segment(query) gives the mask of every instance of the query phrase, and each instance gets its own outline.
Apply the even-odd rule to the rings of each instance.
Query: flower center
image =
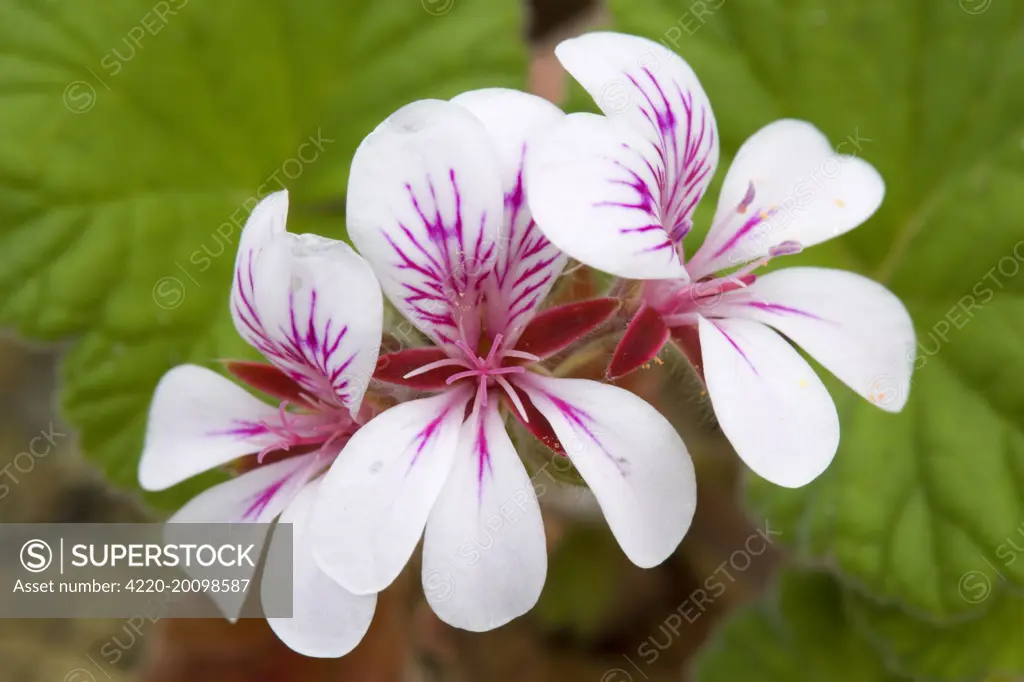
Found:
[[[682,285],[675,280],[650,281],[644,285],[643,300],[658,311],[669,326],[676,326],[696,323],[697,315],[714,316],[713,311],[728,293],[744,290],[756,281],[757,277],[754,271],[770,262],[775,257],[797,253],[801,250],[800,244],[793,241],[786,241],[770,249],[769,255],[748,264],[730,273],[718,276],[708,275]]]
[[[499,334],[494,338],[486,357],[477,354],[463,341],[458,341],[456,345],[463,355],[463,364],[467,369],[449,377],[445,382],[449,385],[463,379],[467,379],[478,382],[475,408],[485,408],[487,404],[488,388],[495,384],[503,389],[524,419],[527,417],[521,400],[505,375],[523,374],[527,369],[522,366],[502,366],[506,358],[515,357],[535,362],[539,360],[538,356],[520,351],[503,348],[504,335]]]
[[[327,405],[319,402],[310,403],[309,407],[315,407],[316,411],[305,410],[297,412],[287,410],[291,401],[285,400],[279,405],[278,420],[265,420],[258,423],[273,440],[257,454],[257,462],[262,464],[268,453],[280,452],[292,455],[304,454],[314,450],[326,451],[329,445],[339,440],[350,438],[359,427],[345,408]]]
[[[527,368],[518,365],[504,366],[505,361],[510,358],[523,359],[535,363],[541,359],[533,354],[504,347],[504,335],[498,334],[494,338],[485,356],[474,350],[463,340],[456,341],[455,345],[459,352],[455,356],[427,364],[405,375],[406,379],[443,367],[464,367],[465,371],[458,372],[448,377],[446,381],[447,386],[462,380],[477,381],[475,409],[487,406],[488,390],[494,384],[503,389],[524,420],[528,421],[525,409],[520,398],[506,376],[524,373]]]

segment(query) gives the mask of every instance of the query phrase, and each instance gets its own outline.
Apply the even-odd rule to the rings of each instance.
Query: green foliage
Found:
[[[782,489],[750,476],[747,500],[783,532],[800,559],[831,569],[847,585],[872,597],[853,609],[875,645],[901,671],[927,679],[975,679],[988,671],[1021,669],[1007,628],[1024,624],[1018,600],[1008,595],[1024,586],[1024,562],[1006,544],[1024,523],[1024,287],[1024,4],[1019,2],[955,1],[849,2],[842,0],[711,0],[695,3],[666,0],[613,0],[616,28],[658,39],[688,59],[709,93],[723,141],[722,173],[730,155],[755,129],[779,117],[805,118],[876,166],[887,181],[887,196],[880,213],[852,234],[805,252],[791,261],[854,269],[884,282],[904,300],[916,323],[919,342],[917,368],[907,409],[897,416],[881,412],[833,380],[830,385],[840,410],[842,433],[837,459],[820,479],[800,490]],[[765,626],[752,614],[726,631],[738,658],[746,656]],[[753,675],[723,673],[744,663],[723,657],[705,660],[706,679],[760,679]],[[796,667],[789,676],[803,679],[837,679],[858,668],[846,657],[827,673]],[[991,594],[977,600],[979,573],[990,577]],[[806,647],[790,649],[796,661],[806,660]],[[710,219],[710,201],[696,222]],[[806,645],[828,646],[813,637]]]
[[[764,603],[733,614],[701,654],[696,662],[694,679],[700,682],[896,682],[902,679],[887,672],[882,661],[853,630],[846,616],[842,591],[828,576],[814,574],[806,575],[792,573],[781,576],[777,592]]]
[[[449,96],[477,86],[522,86],[526,53],[519,39],[519,10],[515,1],[366,2],[351,0],[218,0],[214,2],[115,0],[93,3],[8,0],[0,4],[0,292],[0,326],[12,325],[33,339],[77,340],[62,369],[64,414],[80,429],[83,449],[118,485],[133,486],[149,399],[159,377],[173,365],[250,354],[231,325],[227,301],[238,234],[256,199],[285,185],[291,193],[290,229],[344,237],[343,206],[349,164],[357,143],[391,112],[416,98]],[[161,499],[172,506],[194,492],[194,486]]]
[[[1019,596],[995,601],[978,617],[948,625],[928,623],[907,616],[899,607],[881,605],[844,588],[827,574],[792,571],[780,575],[776,591],[762,602],[730,616],[699,657],[696,666],[697,682],[740,680],[754,682],[871,680],[878,681],[927,680],[937,682],[965,682],[984,679],[992,675],[1020,676],[1024,671],[1024,602]],[[989,593],[974,591],[978,598]]]
[[[1010,679],[1019,679],[1024,673],[1024,600],[1018,595],[985,601],[986,610],[975,617],[950,624],[936,625],[909,617],[900,608],[886,607],[849,593],[848,613],[858,629],[871,639],[880,653],[893,669],[914,679],[942,682],[964,682],[981,679],[991,675],[1005,675]],[[989,584],[976,576],[977,582],[969,583],[964,592],[976,599],[988,594],[983,586]]]
[[[534,614],[547,627],[554,630],[567,629],[586,638],[596,634],[609,616],[612,599],[616,594],[615,588],[621,577],[622,553],[606,527],[581,526],[571,530],[550,556],[547,580]]]
[[[618,26],[666,41],[690,61],[708,90],[726,150],[731,151],[760,126],[782,116],[806,118],[877,166],[889,184],[881,212],[855,232],[822,249],[808,249],[803,262],[840,262],[889,284],[906,303],[918,327],[920,355],[909,406],[900,416],[887,415],[838,386],[834,392],[841,406],[842,442],[835,463],[820,480],[802,490],[785,490],[755,480],[750,497],[775,522],[781,523],[806,557],[832,559],[841,572],[879,596],[899,600],[911,609],[952,617],[975,610],[958,592],[958,578],[985,559],[995,561],[994,550],[1024,519],[1024,363],[1024,154],[1024,4],[995,2],[974,15],[956,2],[851,3],[847,2],[742,0],[699,3],[709,14],[677,2],[622,2]],[[1006,568],[1009,581],[1024,586],[1024,561]]]

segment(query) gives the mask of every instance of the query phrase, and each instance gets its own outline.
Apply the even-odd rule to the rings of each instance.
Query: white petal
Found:
[[[562,111],[542,98],[515,90],[493,88],[466,92],[451,100],[464,107],[483,123],[497,150],[504,193],[504,222],[498,239],[493,282],[496,290],[487,297],[487,315],[488,329],[491,335],[504,334],[507,347],[512,347],[523,329],[555,283],[567,260],[567,256],[551,243],[537,227],[529,210],[523,182],[525,159],[535,140],[564,118]]]
[[[696,483],[693,465],[684,443],[670,423],[645,401],[624,389],[590,380],[550,378],[529,374],[516,381],[551,425],[570,458],[596,497],[612,531],[625,553],[634,564],[645,568],[655,566],[671,555],[688,530],[696,505]]]
[[[466,92],[454,97],[451,102],[459,105],[467,110],[482,123],[493,144],[500,170],[502,185],[506,195],[512,193],[521,182],[522,165],[525,154],[525,147],[539,136],[544,134],[555,124],[563,119],[565,115],[559,108],[543,98],[516,90],[500,88],[490,88]]]
[[[259,466],[228,481],[211,487],[193,498],[174,514],[169,521],[176,523],[268,523],[278,516],[315,472],[314,465],[315,452]]]
[[[224,464],[241,456],[257,452],[267,443],[266,430],[259,425],[261,420],[276,421],[278,410],[264,403],[231,381],[211,370],[196,365],[181,365],[167,372],[158,383],[149,412],[144,447],[139,466],[140,485],[146,490],[162,490],[202,472]]]
[[[661,206],[663,190],[658,178],[660,163],[656,150],[637,132],[621,123],[591,114],[571,114],[536,143],[527,159],[525,178],[530,207],[538,226],[555,245],[581,262],[606,272],[633,279],[685,278],[687,274],[680,261],[676,243],[669,237],[675,221],[666,228]]]
[[[452,472],[429,517],[424,538],[422,575],[425,594],[435,613],[451,626],[479,632],[496,628],[529,611],[537,602],[545,581],[547,561],[544,527],[533,485],[507,433],[495,403],[488,409],[482,409],[463,424]]]
[[[189,537],[181,537],[175,532],[174,524],[219,523],[269,523],[281,513],[294,498],[313,472],[311,465],[315,456],[311,454],[259,467],[224,483],[211,487],[188,502],[169,519],[164,540],[176,544],[187,541]],[[238,594],[229,592],[210,592],[209,596],[228,620],[237,619],[245,603]],[[252,580],[256,567],[240,567],[241,572],[233,577]],[[262,554],[264,535],[253,550],[253,557]],[[209,577],[200,570],[193,572],[186,568],[185,572],[197,578]]]
[[[738,152],[724,181],[713,226],[704,244],[687,266],[694,278],[769,255],[773,247],[786,242],[794,242],[805,248],[844,233],[860,225],[878,209],[884,195],[884,182],[876,170],[864,160],[838,151],[858,152],[850,140],[844,140],[834,149],[825,136],[811,124],[795,120],[779,120],[764,127],[745,142]]]
[[[839,440],[839,421],[834,404],[825,387],[806,361],[778,334],[759,322],[739,319],[720,319],[712,321],[702,317],[698,324],[705,380],[718,422],[738,454],[753,471],[770,482],[787,487],[800,487],[810,482],[825,470],[835,454]]]
[[[280,517],[280,524],[292,524],[293,539],[292,560],[293,609],[291,618],[268,617],[267,622],[281,640],[298,653],[313,657],[340,657],[351,651],[365,635],[371,622],[376,604],[376,595],[355,595],[345,590],[318,568],[314,559],[311,535],[308,531],[308,519],[321,481],[317,480],[305,486]],[[262,589],[265,594],[283,581],[285,576],[275,576],[274,569],[278,564],[268,558],[267,567],[262,576]],[[276,531],[270,542],[268,557],[289,549],[279,541]]]
[[[351,239],[376,272],[386,295],[416,326],[438,343],[449,344],[464,337],[469,346],[475,347],[479,332],[479,300],[483,282],[493,267],[504,211],[498,155],[484,126],[462,106],[448,102],[425,100],[412,103],[394,113],[361,143],[354,156],[349,180],[346,222]]]
[[[593,32],[561,42],[556,48],[556,55],[566,69],[588,92],[608,118],[626,123],[639,132],[651,143],[665,152],[665,157],[679,161],[678,170],[695,168],[693,162],[703,160],[708,168],[707,177],[701,180],[699,194],[703,193],[711,179],[718,161],[719,145],[716,125],[709,101],[695,73],[680,56],[658,43],[638,36],[608,32]]]
[[[883,286],[865,277],[846,271],[818,268],[803,267],[782,269],[759,277],[750,287],[727,296],[722,302],[731,315],[752,318],[773,326],[800,346],[847,385],[874,404],[888,411],[899,412],[908,398],[916,348],[915,334],[911,318],[900,300]]]
[[[279,192],[262,201],[252,213],[241,236],[231,300],[232,316],[239,333],[273,363],[314,396],[345,405],[354,416],[357,412],[376,363],[382,327],[383,305],[381,293],[370,266],[345,243],[311,234],[297,235],[285,232],[287,193]]]
[[[253,252],[257,253],[267,246],[287,231],[287,216],[289,205],[289,196],[287,191],[279,191],[269,195],[257,204],[248,218],[241,234],[239,242],[239,250],[236,256],[236,275],[239,263],[248,258],[248,254]]]
[[[560,43],[555,52],[565,68],[587,89],[608,118],[574,114],[537,145],[537,151],[528,163],[527,185],[531,206],[539,226],[555,244],[584,263],[620,276],[639,279],[686,278],[682,265],[683,239],[692,227],[692,214],[711,180],[718,161],[718,135],[710,104],[694,72],[678,55],[647,39],[615,33],[592,33]]]
[[[356,432],[326,475],[313,512],[312,525],[316,556],[321,568],[344,587],[357,594],[379,593],[394,580],[408,561],[421,536],[429,513],[446,480],[452,464],[469,391],[446,391],[441,395],[400,404],[385,411]]]

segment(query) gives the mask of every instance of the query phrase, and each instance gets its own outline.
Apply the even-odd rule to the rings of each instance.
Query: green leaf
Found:
[[[969,589],[964,592],[984,601],[988,610],[978,617],[945,626],[928,624],[909,617],[898,608],[880,606],[868,600],[850,595],[847,606],[851,618],[870,640],[876,643],[879,651],[894,669],[913,679],[940,682],[965,682],[997,675],[1019,679],[1024,673],[1024,598],[1013,595],[987,602],[986,582],[980,573],[974,575]]]
[[[881,211],[857,231],[777,265],[800,262],[852,268],[887,283],[906,303],[917,326],[920,356],[908,407],[898,417],[883,413],[833,381],[833,393],[840,408],[843,439],[834,464],[817,482],[801,490],[787,490],[753,480],[750,499],[796,542],[802,556],[824,562],[878,597],[898,601],[914,611],[953,619],[979,609],[958,593],[959,577],[987,561],[997,564],[996,549],[1024,518],[1024,303],[1024,25],[1024,3],[978,2],[803,0],[708,0],[698,3],[669,0],[613,0],[617,29],[647,35],[676,49],[692,64],[708,92],[719,123],[725,158],[762,125],[781,117],[804,118],[875,165],[887,180],[887,195]],[[1024,561],[1003,570],[1012,586],[1024,586]]]
[[[77,340],[62,369],[66,415],[80,429],[83,448],[120,485],[133,486],[147,407],[157,379],[173,365],[250,354],[231,326],[227,300],[238,234],[256,199],[285,185],[291,191],[291,229],[343,237],[344,194],[351,155],[359,141],[393,110],[420,97],[447,97],[478,86],[520,86],[526,58],[519,40],[519,9],[515,0],[461,0],[454,2],[322,0],[192,0],[110,0],[100,3],[7,0],[0,5],[0,232],[0,325],[12,325],[30,338]],[[178,503],[189,490],[163,499]]]
[[[694,679],[698,682],[863,682],[895,682],[901,678],[888,673],[881,659],[852,628],[846,616],[842,589],[831,577],[817,574],[784,573],[780,578],[777,592],[758,604],[733,614],[701,652],[696,660]]]
[[[609,616],[613,599],[616,595],[616,585],[620,583],[622,563],[621,551],[606,527],[579,526],[571,529],[550,557],[549,568],[543,591],[536,607],[535,615],[547,627],[554,630],[567,629],[587,638],[597,634],[602,624]]]
[[[964,682],[1005,675],[1011,678],[1024,674],[1024,599],[1018,596],[996,599],[992,587],[1001,578],[979,572],[963,583],[964,593],[986,610],[978,616],[948,626],[916,620],[897,606],[882,606],[843,586],[827,574],[792,571],[781,574],[776,591],[758,604],[730,616],[697,660],[697,681],[738,680],[765,682],[797,680],[917,680],[933,682]]]

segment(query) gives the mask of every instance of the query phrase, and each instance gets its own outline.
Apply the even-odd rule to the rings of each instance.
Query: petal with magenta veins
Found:
[[[454,374],[465,370],[466,365],[456,360],[451,360],[448,354],[442,347],[430,347],[410,348],[394,353],[383,355],[378,358],[377,368],[374,374],[374,379],[387,383],[411,387],[422,390],[437,390],[447,388],[446,380]],[[437,367],[423,372],[423,370],[431,366]]]
[[[293,585],[292,614],[290,618],[267,617],[268,624],[278,637],[293,650],[306,656],[335,659],[348,653],[361,641],[369,627],[376,607],[376,595],[355,595],[345,590],[322,571],[314,560],[312,538],[308,526],[309,516],[321,481],[315,480],[306,485],[281,515],[280,524],[292,524],[292,543],[290,547],[281,542],[277,529],[271,538],[268,550],[268,557],[261,581],[265,604],[268,593],[285,584]],[[277,568],[287,566],[290,559],[292,567],[291,575],[278,575]],[[283,551],[291,555],[278,561],[271,560]]]
[[[682,241],[691,228],[693,212],[712,179],[719,155],[717,128],[708,99],[693,71],[677,54],[647,39],[622,34],[599,32],[564,41],[556,49],[556,55],[567,70],[586,88],[607,117],[571,115],[537,146],[538,152],[528,164],[527,187],[537,223],[554,243],[582,262],[614,274],[635,279],[684,278]]]
[[[240,334],[306,392],[332,404],[345,405],[353,416],[357,413],[377,359],[383,316],[383,299],[370,266],[345,243],[311,234],[295,235],[284,231],[288,195],[280,191],[261,202],[252,213],[241,237],[231,298],[232,317]]]
[[[719,144],[716,125],[709,100],[692,68],[678,55],[657,42],[642,37],[612,32],[593,32],[561,42],[554,51],[562,65],[587,91],[604,114],[613,120],[626,123],[662,151],[667,160],[676,164],[675,176],[684,181],[697,167],[706,167],[706,177],[698,178],[698,198],[706,188],[717,165]]]
[[[423,532],[429,513],[449,474],[457,447],[465,409],[472,391],[455,389],[436,396],[399,404],[385,411],[358,430],[326,475],[315,505],[311,522],[317,560],[322,569],[345,588],[357,594],[379,593],[396,578],[408,561]]]
[[[206,490],[193,498],[174,514],[169,521],[177,523],[267,523],[276,518],[317,470],[317,453],[311,453],[289,458],[255,468]]]
[[[538,410],[547,418],[576,468],[596,497],[612,531],[626,555],[636,565],[646,568],[660,564],[673,552],[688,530],[696,506],[696,485],[694,468],[685,444],[665,417],[639,397],[621,388],[588,380],[543,377],[529,373],[517,379],[517,385],[526,392]]]
[[[396,111],[362,142],[355,154],[350,174],[346,220],[351,240],[372,265],[388,298],[413,324],[439,344],[452,350],[459,339],[475,348],[480,332],[479,310],[485,280],[489,277],[497,256],[497,240],[501,232],[504,210],[501,180],[495,148],[483,124],[461,105],[435,100],[421,100]]]
[[[848,386],[880,408],[892,412],[900,411],[908,399],[916,350],[916,339],[912,321],[905,307],[896,296],[883,286],[865,277],[846,271],[807,267],[781,269],[760,277],[746,290],[728,295],[722,301],[723,312],[731,316],[750,318],[770,325],[791,339]]]
[[[180,544],[195,539],[189,528],[181,528],[178,524],[239,523],[269,523],[287,507],[315,471],[315,455],[311,454],[260,467],[210,488],[190,500],[170,518],[164,532],[165,542]],[[241,612],[244,602],[237,593],[221,592],[209,594],[222,613],[230,620],[237,618]],[[232,576],[243,579],[252,579],[256,567],[241,565],[239,574]],[[258,557],[262,552],[265,535],[252,549],[252,557]],[[193,573],[186,566],[184,571],[197,578],[210,577],[197,568]]]
[[[708,319],[703,317],[698,321],[703,367],[708,393],[720,426],[739,456],[756,474],[777,485],[794,488],[806,485],[825,470],[835,455],[839,440],[839,423],[835,405],[819,377],[795,349],[774,331],[760,322],[740,319]]]
[[[533,485],[507,433],[495,403],[490,409],[480,409],[464,423],[451,473],[429,516],[424,535],[422,577],[427,600],[440,619],[455,627],[478,632],[494,629],[529,611],[536,603],[545,582],[547,561],[544,527]]]
[[[527,154],[534,141],[552,126],[565,118],[563,112],[544,98],[514,90],[493,88],[466,92],[451,101],[464,107],[482,122],[494,143],[498,157],[504,195],[504,222],[498,239],[493,278],[487,285],[494,288],[486,298],[488,332],[492,337],[502,333],[508,345],[513,345],[524,327],[552,288],[565,265],[568,257],[552,244],[536,225],[529,210],[523,182],[524,165]]]
[[[531,354],[543,359],[553,356],[604,324],[620,307],[619,299],[612,298],[603,298],[571,303],[545,310],[532,319],[524,330],[517,343],[515,350]]]
[[[455,97],[450,101],[469,111],[482,125],[491,139],[496,156],[503,189],[506,195],[514,191],[520,183],[523,161],[528,146],[554,124],[563,119],[565,115],[558,107],[543,98],[517,90],[501,88],[489,88],[465,92]]]
[[[676,216],[663,211],[662,200],[668,198],[671,190],[661,185],[666,173],[657,150],[638,132],[622,123],[592,114],[570,114],[534,144],[526,161],[525,186],[534,219],[547,238],[566,253],[589,266],[623,277],[634,279],[688,278],[679,256],[679,236],[690,218],[681,213],[677,224]]]
[[[772,255],[775,248],[804,248],[840,235],[860,225],[874,213],[881,203],[885,189],[883,179],[869,163],[856,157],[837,153],[824,135],[811,124],[803,121],[785,119],[771,123],[754,134],[741,146],[724,180],[713,225],[704,243],[688,264],[692,278],[696,278]],[[844,142],[835,147],[842,150]]]
[[[643,305],[630,322],[614,353],[607,372],[609,378],[617,378],[629,373],[650,362],[669,339],[670,333],[660,313],[651,306]]]
[[[213,371],[196,365],[181,365],[170,370],[162,377],[155,390],[148,417],[144,444],[139,466],[139,484],[146,490],[163,490],[205,471],[218,467],[244,455],[257,452],[276,439],[263,424],[279,422],[279,409],[261,401],[228,379]]]

